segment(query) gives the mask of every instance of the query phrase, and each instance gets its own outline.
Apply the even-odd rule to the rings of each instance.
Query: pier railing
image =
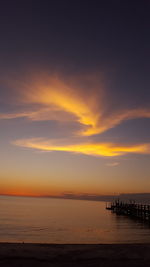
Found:
[[[115,213],[119,215],[126,215],[132,217],[134,217],[140,219],[144,221],[150,222],[150,205],[146,205],[135,203],[136,202],[126,203],[118,200],[114,202],[109,204],[110,205],[106,205],[106,209],[110,210]]]

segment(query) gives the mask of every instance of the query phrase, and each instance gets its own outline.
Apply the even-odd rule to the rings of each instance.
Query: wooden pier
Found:
[[[110,205],[106,205],[106,209],[109,210],[110,210],[118,215],[125,215],[130,217],[139,219],[143,221],[148,222],[150,223],[150,205],[148,205],[138,204],[134,202],[126,203],[118,200],[114,202],[109,204]]]

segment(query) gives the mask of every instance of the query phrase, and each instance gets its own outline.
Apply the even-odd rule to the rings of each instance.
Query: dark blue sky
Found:
[[[129,104],[133,105],[133,97],[135,106],[139,104],[149,105],[149,99],[150,95],[149,90],[150,48],[150,4],[148,0],[136,1],[72,1],[15,1],[6,1],[1,2],[0,17],[0,32],[1,36],[0,49],[0,63],[1,73],[24,71],[36,69],[46,69],[68,73],[83,73],[99,71],[105,74],[107,82],[107,90],[113,91],[114,98],[124,98]]]

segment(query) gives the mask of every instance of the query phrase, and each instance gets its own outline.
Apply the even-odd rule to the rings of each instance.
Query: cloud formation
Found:
[[[113,167],[115,167],[119,165],[119,162],[110,162],[112,163],[107,163],[106,166]]]
[[[33,110],[23,111],[16,113],[18,112],[12,113],[0,113],[0,120],[18,119],[19,118],[26,118],[32,121],[41,121],[54,120],[58,121],[58,117],[59,119],[61,116],[61,121],[69,121],[74,120],[74,117],[67,113],[63,111],[61,111],[54,109],[53,110],[50,108],[39,108],[35,110]]]
[[[32,84],[30,90],[25,90],[23,99],[25,103],[36,105],[40,105],[43,107],[45,107],[54,113],[55,112],[63,112],[74,115],[74,120],[78,122],[83,126],[81,131],[79,135],[88,136],[97,133],[97,128],[98,122],[101,115],[101,111],[97,109],[99,108],[95,95],[91,94],[87,95],[86,94],[82,95],[81,91],[72,84],[69,84],[55,77],[56,78],[49,78],[47,82],[43,83],[39,82],[35,84]],[[59,116],[54,117],[59,121],[62,121],[62,117],[60,113]],[[49,117],[51,120],[50,112]]]
[[[100,83],[94,81],[97,79],[94,77],[93,85],[96,88],[93,88],[91,83],[91,90],[84,91],[73,82],[69,82],[64,80],[57,77],[47,77],[49,78],[42,79],[42,81],[38,79],[32,82],[23,85],[21,91],[19,100],[24,107],[29,105],[33,107],[28,110],[15,113],[6,114],[0,113],[0,119],[13,119],[18,118],[25,117],[30,120],[37,121],[51,120],[55,120],[59,122],[66,121],[74,121],[80,124],[81,130],[77,133],[73,133],[79,136],[91,136],[96,134],[100,134],[120,124],[124,121],[139,118],[150,118],[150,109],[142,108],[117,110],[116,108],[106,113],[109,103],[109,99],[107,104],[106,101],[106,97],[104,101],[102,90],[103,91],[100,87]]]
[[[101,157],[99,156],[106,157],[112,157],[124,155],[130,153],[146,154],[150,154],[150,144],[146,144],[128,145],[124,146],[120,144],[106,143],[92,143],[94,142],[88,143],[82,143],[70,145],[71,144],[61,145],[57,145],[56,141],[47,140],[40,138],[33,138],[31,139],[23,139],[14,141],[13,144],[23,147],[35,149],[45,151],[61,151],[65,152],[78,153],[87,155],[96,156]]]
[[[94,76],[89,78],[89,84],[86,82],[87,88],[83,84],[83,80],[81,83],[71,79],[69,80],[55,76],[49,77],[45,76],[43,77],[34,79],[27,82],[21,83],[18,84],[18,98],[19,106],[21,107],[20,112],[8,113],[0,113],[0,119],[10,119],[25,118],[31,121],[47,121],[54,120],[58,122],[75,122],[80,126],[78,132],[73,131],[71,137],[70,135],[69,143],[63,140],[58,144],[59,140],[55,141],[49,140],[43,138],[37,139],[37,138],[18,140],[12,143],[18,146],[41,150],[44,151],[62,151],[74,153],[78,153],[87,155],[109,157],[121,156],[129,153],[146,154],[150,153],[150,144],[130,144],[126,145],[111,143],[112,142],[105,143],[101,142],[96,144],[92,139],[92,135],[100,134],[120,124],[124,121],[139,118],[150,118],[150,109],[146,108],[121,109],[121,108],[114,107],[114,109],[109,110],[109,100],[105,94],[98,79]],[[115,166],[119,163],[113,163],[108,166]],[[76,143],[73,142],[74,138],[76,138]]]

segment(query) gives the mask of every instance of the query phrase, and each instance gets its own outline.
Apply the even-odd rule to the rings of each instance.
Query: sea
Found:
[[[22,242],[26,243],[75,244],[84,244],[129,243],[150,243],[150,229],[149,225],[143,223],[124,216],[114,214],[110,211],[105,209],[107,203],[98,201],[74,200],[67,199],[45,198],[23,197],[0,196],[0,242]]]

